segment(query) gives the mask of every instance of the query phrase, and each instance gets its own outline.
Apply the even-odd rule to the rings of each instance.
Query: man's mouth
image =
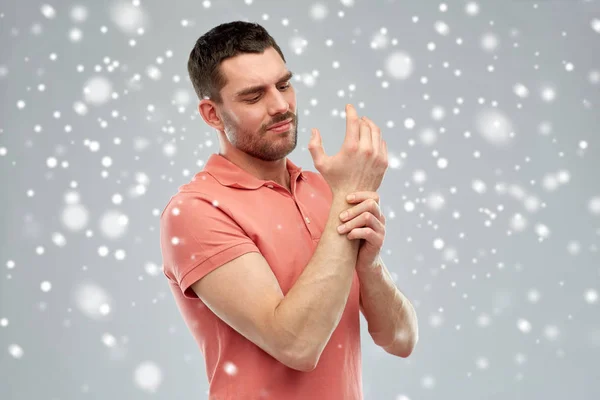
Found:
[[[273,125],[266,129],[269,130],[278,131],[282,129],[289,128],[290,123],[294,120],[291,118],[289,118],[289,119]]]

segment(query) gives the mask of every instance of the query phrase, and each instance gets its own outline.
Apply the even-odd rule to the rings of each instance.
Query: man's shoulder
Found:
[[[188,182],[183,184],[179,186],[178,191],[176,195],[188,193],[208,193],[216,191],[214,190],[219,190],[222,186],[209,172],[205,171],[200,171],[195,174]]]
[[[194,176],[190,181],[179,186],[177,192],[170,197],[161,214],[161,218],[168,209],[185,206],[198,199],[205,199],[210,201],[210,198],[218,198],[219,191],[222,191],[222,187],[208,172],[202,171],[194,175]]]

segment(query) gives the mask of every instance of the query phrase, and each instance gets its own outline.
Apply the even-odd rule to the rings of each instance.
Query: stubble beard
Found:
[[[266,127],[262,127],[259,133],[245,130],[236,126],[228,117],[223,117],[225,134],[232,145],[237,149],[255,158],[265,161],[277,161],[289,155],[297,146],[298,128],[298,124],[297,115],[292,115],[292,125],[289,131],[282,133],[268,132]]]

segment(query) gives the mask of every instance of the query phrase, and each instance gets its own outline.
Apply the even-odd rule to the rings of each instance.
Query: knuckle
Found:
[[[347,145],[346,148],[349,153],[356,153],[358,150],[358,144],[354,143],[351,143]]]

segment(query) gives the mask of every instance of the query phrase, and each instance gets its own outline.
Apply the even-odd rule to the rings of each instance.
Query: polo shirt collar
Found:
[[[203,170],[212,176],[222,185],[235,188],[252,189],[256,189],[272,181],[261,180],[249,173],[227,159],[219,153],[213,153],[207,161]],[[306,182],[307,179],[301,168],[294,164],[290,159],[286,157],[286,166],[290,175],[291,181],[295,181],[299,177]]]

